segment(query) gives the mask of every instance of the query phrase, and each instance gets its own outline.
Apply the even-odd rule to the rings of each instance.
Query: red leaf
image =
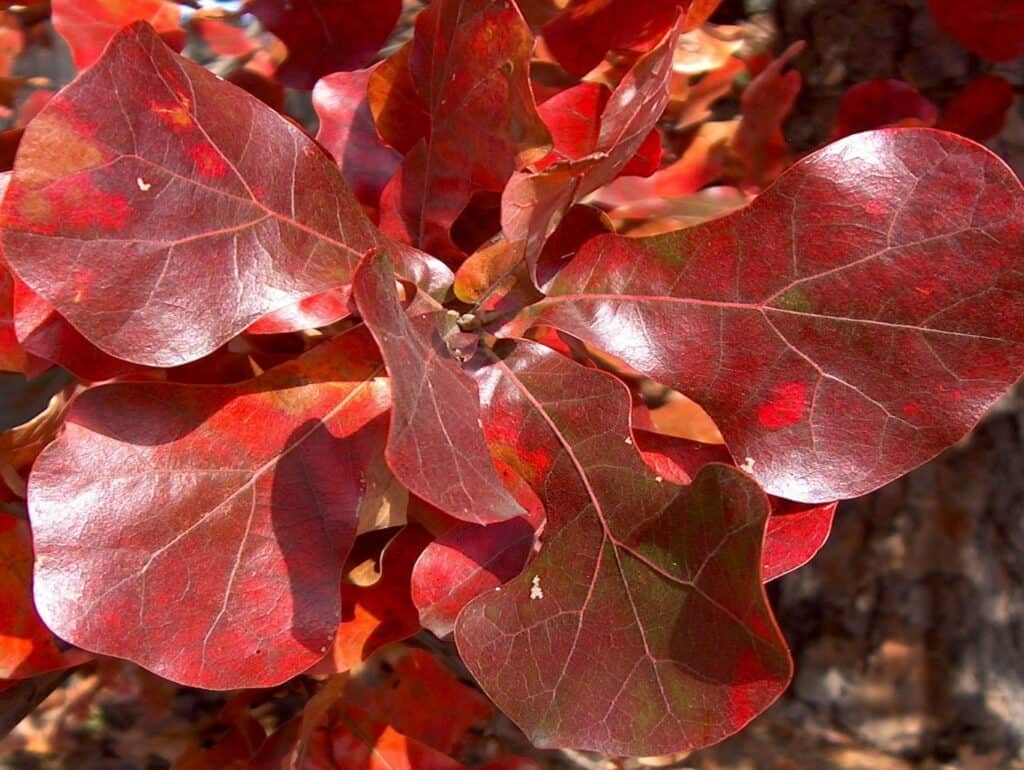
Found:
[[[362,262],[353,281],[353,295],[362,317],[379,345],[392,380],[392,418],[388,436],[387,460],[395,475],[410,491],[458,519],[481,524],[493,523],[520,515],[523,511],[502,484],[485,443],[479,415],[479,401],[475,384],[462,370],[450,347],[450,317],[443,309],[408,318],[398,300],[390,261],[383,253],[369,254]]]
[[[220,56],[232,58],[239,58],[244,57],[259,49],[260,45],[245,29],[213,14],[207,15],[201,11],[192,16],[188,22],[188,26],[205,45],[214,53]]]
[[[1014,101],[1013,87],[1003,78],[991,75],[983,75],[970,83],[948,103],[938,124],[939,128],[957,133],[977,141],[985,141],[999,134],[1003,127],[1008,112]]]
[[[716,444],[708,444],[688,439],[684,439],[647,430],[634,428],[632,435],[643,460],[659,477],[676,484],[689,485],[701,468],[712,463],[731,463],[731,458],[724,446]]]
[[[48,303],[19,280],[14,279],[13,306],[14,326],[17,336],[26,352],[47,362],[56,363],[84,381],[95,382],[132,375],[145,375],[147,369],[111,356],[94,346]]]
[[[367,70],[332,74],[319,81],[313,92],[313,104],[320,121],[317,139],[334,157],[346,182],[356,197],[369,211],[376,212],[379,207],[381,192],[401,164],[401,156],[381,141],[371,113],[367,90],[370,79],[380,65]]]
[[[852,86],[843,97],[839,107],[836,127],[833,133],[833,140],[858,132],[880,128],[891,125],[916,125],[933,126],[938,116],[938,108],[909,84],[902,81],[890,79],[877,79]]]
[[[0,371],[25,372],[28,364],[27,354],[18,340],[15,331],[13,315],[14,287],[14,280],[6,269],[0,265]]]
[[[327,326],[345,318],[350,315],[350,300],[351,292],[348,286],[338,289],[332,289],[301,300],[295,304],[270,313],[254,323],[246,331],[251,334],[272,334],[287,333]]]
[[[1024,54],[1024,36],[1020,31],[1024,26],[1024,5],[1014,0],[979,0],[969,3],[958,0],[929,0],[930,9],[940,27],[970,51],[984,58],[996,61],[1008,61]]]
[[[46,672],[81,664],[92,657],[79,650],[67,649],[40,620],[32,601],[32,540],[27,522],[0,510],[0,677],[10,679],[32,677]]]
[[[537,173],[522,171],[512,176],[503,192],[501,222],[506,239],[523,251],[532,276],[536,278],[536,261],[547,239],[557,228],[562,218],[575,202],[615,178],[638,152],[668,103],[671,68],[677,33],[674,29],[648,54],[637,61],[609,98],[600,118],[600,128],[592,153],[586,157],[555,164]]]
[[[97,347],[114,356],[145,365],[171,366],[201,357],[271,311],[348,282],[361,254],[382,242],[327,155],[297,127],[255,99],[169,51],[148,26],[139,23],[116,36],[101,61],[54,98],[27,129],[3,209],[5,256],[15,272]],[[403,254],[403,263],[426,262],[424,255]]]
[[[837,503],[829,503],[813,506],[803,506],[775,500],[775,509],[768,520],[763,553],[763,581],[769,582],[806,564],[821,548],[829,537]]]
[[[136,21],[145,21],[152,25],[158,33],[171,33],[178,29],[180,13],[177,3],[161,0],[52,0],[51,18],[54,28],[67,42],[70,47],[75,66],[79,69],[84,69],[98,60],[109,42],[122,28]]]
[[[540,105],[539,113],[551,134],[553,145],[551,152],[535,165],[538,170],[543,170],[558,162],[568,160],[579,160],[596,151],[601,129],[601,119],[612,92],[604,84],[585,82],[560,92]],[[645,176],[654,172],[660,164],[662,151],[660,134],[653,128],[640,145],[637,153],[618,173]]]
[[[247,7],[267,28],[284,42],[288,49],[288,56],[276,72],[277,79],[285,85],[301,89],[311,89],[319,78],[337,71],[359,69],[371,62],[393,30],[401,12],[402,0],[290,0],[286,3],[275,0],[251,0]]]
[[[536,532],[544,522],[544,510],[536,494],[515,472],[505,467],[507,483],[514,490],[518,501],[528,511],[527,516],[485,526],[459,523],[444,532],[418,558],[412,573],[412,599],[418,609],[421,625],[442,639],[452,633],[459,611],[474,598],[503,584],[521,572],[533,550],[536,540]],[[495,416],[486,410],[483,415],[492,451],[500,455],[514,455],[515,449],[495,434]]]
[[[412,576],[412,598],[419,611],[418,616],[423,627],[442,638],[453,632],[458,613],[477,596],[497,588],[520,573],[532,551],[536,537],[534,529],[523,517],[488,526],[470,525],[459,527],[444,535],[428,547],[417,561]]]
[[[419,615],[411,596],[411,579],[414,564],[433,538],[422,528],[416,525],[407,525],[385,548],[382,558],[380,580],[368,586],[343,584],[341,588],[342,617],[334,638],[333,646],[326,659],[317,664],[312,673],[320,674],[346,671],[362,663],[377,649],[387,644],[405,639],[420,630]]]
[[[276,685],[313,665],[338,625],[340,568],[355,536],[363,470],[382,444],[387,396],[382,367],[368,335],[358,329],[328,341],[305,356],[242,385],[202,387],[164,384],[114,384],[91,389],[74,401],[62,436],[39,456],[29,482],[29,504],[37,555],[35,596],[42,618],[62,637],[86,649],[134,661],[168,679],[194,686],[225,689]]]
[[[407,154],[397,175],[385,188],[382,198],[381,226],[385,233],[449,261],[457,261],[465,256],[451,238],[451,227],[477,191],[501,191],[513,171],[543,156],[550,141],[537,111],[530,86],[529,65],[534,38],[512,0],[438,0],[418,15],[409,62],[409,74],[429,114],[429,134]]]
[[[739,212],[681,231],[644,239],[606,236],[590,241],[549,287],[550,298],[528,309],[506,332],[514,334],[531,320],[571,333],[700,403],[717,423],[734,457],[771,493],[793,500],[830,501],[866,493],[918,466],[963,436],[1024,370],[1024,234],[1021,223],[1024,200],[1020,183],[996,156],[960,137],[928,129],[891,129],[855,135],[829,146],[793,166],[773,187]]]
[[[543,29],[544,40],[554,56],[563,67],[574,75],[583,76],[603,60],[606,52],[620,50],[645,51],[652,47],[675,23],[681,11],[685,11],[683,31],[696,28],[708,19],[721,0],[572,0],[567,10],[546,24]]]
[[[663,753],[707,745],[741,728],[783,691],[790,674],[790,659],[766,600],[760,577],[760,551],[768,510],[768,500],[747,477],[724,466],[708,466],[687,489],[656,479],[630,445],[628,392],[609,374],[583,367],[536,343],[519,341],[497,353],[493,364],[477,373],[483,395],[494,413],[506,414],[505,425],[519,448],[520,472],[540,495],[548,514],[539,554],[518,578],[470,603],[459,616],[455,634],[462,658],[484,689],[538,746],[571,746],[620,755]]]

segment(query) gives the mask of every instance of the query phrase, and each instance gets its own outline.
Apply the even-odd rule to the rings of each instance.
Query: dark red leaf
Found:
[[[27,522],[0,509],[0,677],[8,679],[28,678],[50,671],[77,665],[89,660],[92,656],[79,650],[67,649],[40,620],[32,601],[32,539]]]
[[[582,158],[557,163],[537,173],[526,171],[518,172],[511,177],[503,193],[501,223],[505,237],[514,247],[523,251],[532,276],[536,277],[536,261],[547,239],[555,231],[566,212],[581,198],[614,179],[638,152],[668,103],[672,60],[678,33],[672,29],[650,53],[640,58],[620,82],[601,113],[598,135],[591,154]]]
[[[265,27],[281,39],[288,48],[288,56],[276,71],[276,77],[285,85],[301,89],[311,89],[319,78],[337,71],[359,69],[371,62],[393,30],[401,12],[401,0],[265,0],[251,0],[246,9],[258,17]]]
[[[545,155],[550,138],[537,112],[530,85],[529,65],[534,39],[513,0],[437,0],[418,16],[408,65],[410,76],[429,114],[429,133],[408,152],[396,177],[386,186],[382,198],[381,225],[384,233],[452,262],[466,256],[451,239],[450,229],[477,191],[501,191],[513,171]]]
[[[544,40],[554,56],[563,67],[574,75],[583,76],[603,60],[606,52],[619,50],[646,51],[665,35],[683,11],[683,32],[698,27],[710,16],[722,0],[572,0],[566,10],[545,25],[543,29]]]
[[[889,79],[877,79],[852,86],[845,94],[839,106],[836,128],[833,133],[833,140],[858,132],[894,125],[916,125],[933,126],[938,116],[938,108],[909,84],[899,80]]]
[[[317,139],[334,157],[346,182],[356,197],[368,211],[376,213],[379,207],[381,192],[401,164],[401,156],[393,149],[384,144],[378,133],[370,108],[367,90],[370,79],[381,65],[370,69],[329,75],[318,82],[313,92],[313,104],[320,121]]]
[[[180,13],[177,3],[161,0],[52,0],[51,18],[54,28],[67,42],[71,50],[75,66],[79,69],[84,69],[98,60],[111,39],[126,26],[138,21],[145,21],[152,25],[158,33],[170,33],[178,29]]]
[[[417,495],[456,518],[479,524],[495,523],[524,513],[502,484],[484,440],[476,385],[460,368],[461,351],[452,351],[453,318],[442,309],[408,318],[398,300],[390,260],[382,252],[368,255],[360,265],[353,282],[353,295],[362,317],[377,341],[392,378],[392,418],[388,436],[387,459],[396,477]]]
[[[1024,5],[1016,0],[978,0],[968,3],[958,0],[929,0],[929,5],[932,13],[941,28],[970,51],[984,58],[996,61],[1008,61],[1024,54],[1024,34],[1020,34],[1024,26]]]
[[[281,84],[268,78],[256,71],[246,68],[237,68],[225,77],[226,81],[240,88],[258,99],[276,112],[283,112],[285,108],[285,89]]]
[[[821,505],[803,506],[776,500],[773,512],[768,521],[763,552],[763,579],[766,583],[805,565],[821,548],[829,536],[837,503],[826,503]]]
[[[772,513],[768,520],[762,558],[764,582],[768,582],[796,569],[809,561],[824,544],[831,530],[832,519],[837,504],[806,505],[773,498]],[[730,463],[729,453],[724,446],[700,442],[634,428],[633,437],[644,461],[659,477],[677,484],[690,484],[701,468],[712,463]]]
[[[88,650],[130,659],[168,679],[195,686],[224,689],[275,685],[306,669],[321,658],[338,623],[340,568],[356,534],[362,472],[383,443],[388,401],[382,366],[369,335],[357,328],[322,345],[305,356],[240,386],[192,386],[150,383],[105,385],[88,391],[73,402],[63,435],[40,455],[30,479],[29,504],[37,555],[35,594],[41,617],[62,637]]]
[[[700,403],[717,423],[733,455],[770,493],[802,502],[830,501],[865,493],[913,469],[962,437],[1024,371],[1023,195],[1020,182],[994,154],[956,135],[919,128],[865,132],[837,142],[795,164],[773,187],[739,212],[674,233],[643,239],[606,236],[590,241],[549,287],[550,298],[528,309],[506,332],[515,334],[531,319],[575,335]]]
[[[722,465],[707,466],[688,488],[655,479],[630,443],[628,392],[609,374],[582,366],[536,343],[518,341],[503,349],[477,374],[484,399],[518,449],[518,470],[539,494],[548,514],[540,552],[518,578],[470,603],[460,615],[454,632],[462,658],[484,689],[538,746],[570,746],[619,755],[659,754],[707,745],[741,728],[779,695],[790,678],[790,658],[766,600],[760,574],[760,550],[769,507],[764,495],[745,475]]]
[[[785,66],[803,50],[804,43],[800,41],[793,44],[754,78],[744,91],[741,100],[741,120],[733,143],[734,151],[745,165],[744,184],[763,188],[776,178],[789,164],[789,149],[782,132],[782,125],[792,108],[802,85],[802,77],[797,70],[784,71]]]
[[[96,346],[116,357],[142,364],[171,366],[202,357],[269,312],[348,282],[361,254],[382,242],[328,156],[299,129],[257,100],[169,51],[145,23],[120,32],[97,64],[57,95],[27,129],[3,209],[5,255],[14,272]],[[403,272],[430,271],[428,257],[402,252]]]
[[[1009,110],[1014,100],[1013,87],[1003,78],[992,75],[984,75],[972,81],[947,104],[938,123],[939,128],[957,133],[977,141],[985,141],[999,134],[1003,127]]]

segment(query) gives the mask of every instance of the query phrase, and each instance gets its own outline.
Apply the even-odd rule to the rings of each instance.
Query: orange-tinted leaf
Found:
[[[382,449],[388,399],[383,369],[368,334],[357,328],[324,344],[307,355],[240,386],[192,386],[151,383],[106,385],[90,390],[73,402],[62,436],[39,456],[29,483],[30,511],[36,548],[36,600],[42,617],[64,638],[86,649],[132,660],[171,680],[209,688],[259,687],[280,683],[316,663],[338,623],[340,567],[356,533],[363,467]]]
[[[764,187],[777,177],[789,163],[789,149],[782,132],[782,124],[792,108],[802,85],[801,75],[797,70],[784,71],[785,66],[803,50],[804,44],[798,41],[792,45],[755,77],[743,93],[741,104],[741,121],[734,140],[734,150],[746,167],[744,178],[745,183],[757,187]]]
[[[70,649],[53,635],[38,616],[32,600],[32,539],[27,522],[7,512],[0,510],[0,677],[8,679],[32,677],[45,672],[77,665],[89,660],[91,656],[79,650]]]
[[[389,36],[399,17],[402,5],[401,0],[289,0],[285,3],[278,0],[251,0],[246,9],[260,19],[264,26],[280,38],[288,48],[288,56],[277,70],[276,77],[284,84],[295,88],[311,89],[319,78],[337,71],[358,69],[370,63]]]
[[[171,33],[178,29],[180,13],[177,3],[164,0],[52,0],[52,21],[55,29],[67,42],[70,47],[75,66],[79,69],[84,69],[98,60],[109,42],[122,28],[136,21],[145,21],[152,25],[158,33]]]
[[[405,527],[385,548],[382,558],[380,579],[371,585],[365,586],[343,584],[341,588],[342,617],[327,657],[315,666],[312,672],[320,674],[346,671],[362,663],[377,649],[387,644],[407,638],[420,630],[419,616],[410,594],[411,577],[414,563],[433,538],[418,525],[412,524]]]

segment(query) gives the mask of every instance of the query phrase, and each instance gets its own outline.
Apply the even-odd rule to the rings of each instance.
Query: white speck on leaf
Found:
[[[755,460],[748,456],[740,466],[739,465],[740,469],[748,473],[752,473],[755,464]]]
[[[141,177],[137,177],[137,185],[141,191],[146,192],[150,190],[153,184],[147,182]]]
[[[540,586],[540,575],[535,575],[532,579],[531,583],[530,596],[530,600],[538,600],[544,598],[544,593]]]
[[[631,437],[627,437],[624,442],[625,444],[630,445],[633,443]]]
[[[662,483],[663,479],[663,477],[659,475],[655,477],[655,481],[658,483]]]

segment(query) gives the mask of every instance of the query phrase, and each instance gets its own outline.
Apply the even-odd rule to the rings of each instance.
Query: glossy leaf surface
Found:
[[[143,364],[171,366],[201,357],[268,312],[349,281],[359,257],[380,240],[328,156],[298,128],[255,99],[167,49],[148,25],[136,25],[118,34],[101,61],[53,99],[27,130],[2,212],[5,256],[15,272],[97,347],[120,358]],[[125,70],[134,73],[129,85],[120,78]]]
[[[392,416],[388,436],[387,459],[396,477],[416,494],[456,518],[482,524],[506,520],[523,512],[502,483],[485,443],[479,416],[479,400],[474,382],[462,371],[452,341],[451,317],[442,308],[408,318],[398,299],[390,260],[382,252],[368,255],[361,264],[353,283],[353,295],[362,317],[377,341],[392,378]]]
[[[520,449],[520,473],[536,490],[548,512],[540,552],[519,577],[470,603],[458,617],[455,634],[462,658],[486,691],[538,746],[571,746],[620,755],[669,752],[705,745],[738,730],[777,697],[788,681],[791,662],[768,606],[760,577],[760,552],[769,503],[754,483],[737,471],[718,465],[704,469],[689,488],[656,479],[637,454],[629,432],[629,400],[625,388],[608,374],[581,366],[543,346],[519,340],[477,373],[485,403],[504,416],[502,427]]]
[[[870,491],[916,467],[962,437],[1024,370],[1024,286],[1022,278],[1024,192],[1014,174],[986,150],[954,135],[924,128],[862,133],[829,146],[793,166],[772,188],[737,213],[678,232],[640,240],[610,236],[591,241],[553,282],[548,299],[528,309],[509,332],[532,321],[553,325],[618,357],[637,370],[695,399],[720,427],[733,456],[773,495],[806,502],[840,500]]]
[[[301,89],[311,89],[319,78],[338,71],[358,69],[370,63],[389,36],[397,21],[402,7],[402,0],[290,0],[286,3],[279,0],[251,0],[246,9],[260,19],[264,26],[280,38],[288,48],[288,56],[276,72],[276,78],[286,85]]]
[[[132,660],[171,680],[196,686],[223,689],[279,684],[320,659],[339,620],[339,582],[342,562],[355,536],[362,488],[360,478],[371,457],[382,450],[388,395],[382,367],[369,335],[357,329],[320,346],[306,356],[242,385],[201,387],[164,384],[116,384],[94,388],[74,401],[63,435],[40,455],[30,480],[29,494],[36,551],[35,594],[41,617],[62,637],[88,650]]]

